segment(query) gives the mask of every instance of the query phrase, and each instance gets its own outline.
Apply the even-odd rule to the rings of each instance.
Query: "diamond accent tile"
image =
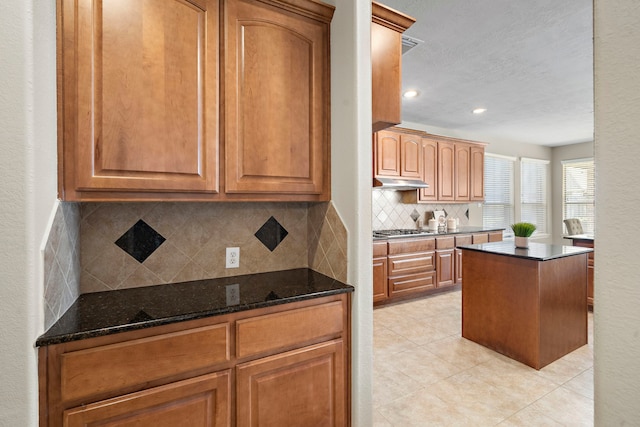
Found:
[[[114,243],[139,262],[143,263],[166,239],[142,220],[139,220]]]
[[[255,234],[255,237],[271,251],[273,252],[277,246],[281,243],[288,234],[288,232],[272,215]]]
[[[419,218],[420,218],[420,216],[419,212],[415,209],[413,209],[413,210],[410,215],[410,216],[414,222]]]

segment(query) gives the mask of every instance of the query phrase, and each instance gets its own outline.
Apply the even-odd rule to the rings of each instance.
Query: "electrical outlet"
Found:
[[[239,255],[239,247],[230,247],[226,248],[226,268],[239,268],[239,264],[240,260]]]
[[[238,305],[240,300],[239,295],[239,284],[233,284],[229,285],[226,285],[226,302],[227,306]]]

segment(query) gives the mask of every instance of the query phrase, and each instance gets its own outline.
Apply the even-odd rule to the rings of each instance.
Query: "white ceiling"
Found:
[[[425,41],[403,54],[403,89],[415,88],[420,91],[420,97],[403,101],[403,121],[459,131],[481,141],[501,140],[551,146],[593,141],[593,87],[592,0],[380,0],[383,4],[416,18],[416,23],[406,31],[405,35]],[[488,110],[479,116],[470,112],[477,106]]]

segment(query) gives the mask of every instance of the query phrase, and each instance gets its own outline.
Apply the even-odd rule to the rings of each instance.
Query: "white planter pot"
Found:
[[[529,237],[525,237],[515,236],[515,246],[518,248],[528,248],[529,246]]]

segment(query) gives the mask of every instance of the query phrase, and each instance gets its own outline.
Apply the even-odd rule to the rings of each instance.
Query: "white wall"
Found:
[[[348,283],[356,287],[353,297],[352,322],[352,380],[352,417],[354,426],[372,426],[372,367],[373,329],[371,215],[371,178],[372,174],[371,125],[371,88],[370,35],[371,3],[354,0],[335,0],[336,10],[332,23],[331,45],[332,83],[332,199],[348,231]]]
[[[0,233],[2,240],[0,247],[0,275],[2,282],[0,289],[0,338],[2,345],[0,360],[0,426],[36,426],[38,421],[37,390],[37,361],[34,343],[43,328],[42,293],[42,260],[40,249],[56,194],[55,32],[55,0],[3,0],[0,4],[0,119],[0,168],[2,175],[0,213]]]
[[[555,147],[552,150],[552,203],[553,207],[552,212],[552,221],[553,243],[563,245],[571,244],[568,240],[561,238],[564,232],[563,219],[564,221],[563,208],[563,188],[562,161],[567,160],[589,158],[593,158],[594,142],[586,142],[584,143]]]
[[[630,221],[636,221],[640,207],[640,197],[636,186],[640,179],[640,146],[638,139],[640,124],[638,113],[640,106],[640,74],[637,69],[640,56],[640,10],[637,0],[594,0],[595,161],[596,165],[596,253],[594,310],[595,396],[595,426],[634,426],[640,424],[640,276],[635,232],[630,232]]]

